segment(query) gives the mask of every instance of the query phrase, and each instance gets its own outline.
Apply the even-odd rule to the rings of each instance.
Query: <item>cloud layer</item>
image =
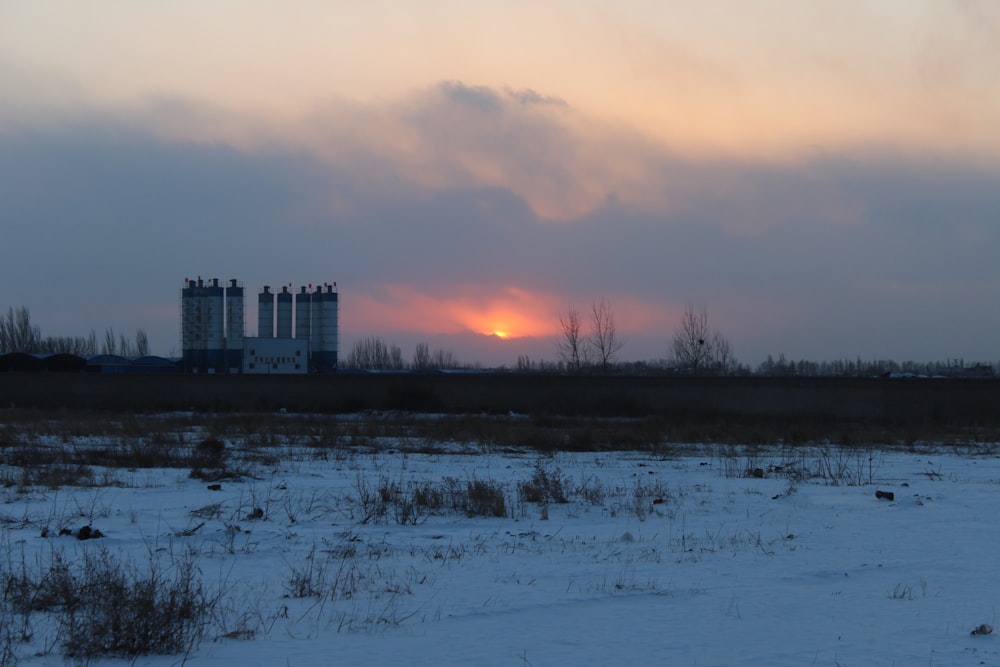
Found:
[[[334,23],[323,2],[286,11],[256,4],[240,22],[225,23],[221,4],[177,2],[142,17],[127,9],[86,17],[69,2],[55,9],[87,39],[69,38],[28,2],[1,9],[0,90],[0,306],[27,304],[47,335],[146,328],[155,353],[178,351],[180,286],[185,277],[239,278],[253,295],[263,285],[339,282],[343,348],[361,336],[380,335],[407,348],[420,340],[451,348],[463,359],[512,364],[519,354],[554,358],[559,313],[605,298],[613,305],[628,359],[664,358],[685,303],[704,305],[746,363],[782,352],[792,357],[995,358],[1000,271],[992,254],[1000,244],[1000,137],[997,87],[1000,14],[992,2],[908,2],[892,7],[861,2],[818,3],[792,11],[783,3],[761,3],[762,17],[717,16],[709,6],[670,12],[664,3],[517,5],[498,13],[436,0],[420,11],[399,11],[383,21],[375,11],[357,7]],[[153,21],[189,37],[184,54],[144,26]]]

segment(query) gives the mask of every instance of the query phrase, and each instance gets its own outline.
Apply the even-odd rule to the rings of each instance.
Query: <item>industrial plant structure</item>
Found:
[[[258,336],[254,338],[244,336],[245,318],[244,287],[233,278],[225,288],[215,279],[205,281],[200,278],[186,281],[181,291],[183,370],[189,373],[332,373],[336,371],[338,360],[338,294],[335,283],[318,286],[311,292],[304,286],[294,295],[286,285],[276,295],[265,285],[258,296]]]

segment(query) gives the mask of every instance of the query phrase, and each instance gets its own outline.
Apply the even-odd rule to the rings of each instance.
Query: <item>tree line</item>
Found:
[[[355,341],[344,363],[345,368],[382,371],[398,371],[405,370],[422,371],[460,368],[460,364],[451,352],[443,349],[432,350],[427,343],[418,343],[410,361],[405,360],[401,348],[397,345],[389,344],[379,337],[374,336]]]
[[[770,355],[755,368],[739,363],[728,338],[710,324],[707,308],[687,305],[670,343],[668,359],[653,361],[623,361],[618,358],[625,343],[618,331],[612,305],[605,298],[593,301],[585,317],[574,307],[558,315],[557,361],[534,361],[524,354],[518,357],[515,370],[527,372],[702,375],[748,375],[775,377],[868,377],[890,375],[987,377],[995,375],[996,369],[992,363],[970,362],[960,358],[929,362],[847,359],[827,361],[788,360],[784,354]],[[108,327],[100,337],[94,329],[86,336],[43,336],[39,326],[32,323],[29,308],[23,306],[0,313],[0,353],[20,352],[32,354],[66,353],[81,356],[112,354],[128,357],[140,357],[149,355],[148,335],[138,328],[133,338]],[[356,341],[342,365],[346,368],[385,371],[422,371],[466,368],[451,352],[440,348],[432,350],[427,343],[418,343],[410,359],[404,358],[401,348],[375,336]]]
[[[30,354],[48,354],[63,353],[81,356],[91,356],[99,354],[115,354],[127,357],[140,357],[149,355],[148,337],[144,329],[138,329],[133,339],[122,333],[116,334],[113,328],[108,328],[100,338],[94,329],[86,336],[43,336],[40,327],[31,322],[30,310],[24,306],[18,308],[9,307],[5,314],[0,315],[0,353],[20,352]]]
[[[592,302],[586,323],[575,307],[559,314],[558,352],[561,365],[568,371],[574,373],[597,370],[603,373],[620,370],[622,365],[617,358],[625,342],[618,333],[613,310],[609,302],[603,298]],[[667,367],[676,371],[694,375],[727,375],[737,371],[739,367],[728,338],[710,326],[707,308],[696,309],[692,304],[687,304],[680,326],[674,334],[671,345],[672,356],[666,363]],[[519,368],[525,361],[519,360]]]

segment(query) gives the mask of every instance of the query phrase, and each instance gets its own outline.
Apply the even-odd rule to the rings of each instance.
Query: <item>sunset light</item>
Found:
[[[295,277],[340,281],[339,344],[344,357],[358,339],[378,337],[412,355],[417,344],[451,350],[464,361],[515,362],[558,358],[559,314],[572,307],[586,317],[595,298],[612,304],[626,360],[664,360],[686,304],[704,305],[751,367],[767,358],[997,358],[998,303],[1000,228],[995,184],[1000,181],[1000,49],[1000,3],[987,0],[818,0],[808,3],[647,1],[477,3],[437,0],[418,3],[256,2],[192,0],[152,3],[13,0],[0,6],[0,308],[27,306],[47,336],[86,336],[88,332],[147,330],[152,353],[180,354],[175,287],[183,276],[238,277],[249,294]]]
[[[553,336],[557,330],[559,297],[530,291],[512,286],[497,288],[489,286],[438,286],[432,291],[419,291],[407,285],[391,285],[369,295],[359,294],[345,302],[345,320],[375,322],[377,327],[384,330],[415,330],[428,334],[455,334],[465,332],[506,339]]]

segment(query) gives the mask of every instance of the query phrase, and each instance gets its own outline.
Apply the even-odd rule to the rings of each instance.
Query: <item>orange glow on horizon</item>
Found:
[[[345,321],[357,322],[363,330],[407,331],[426,334],[456,334],[469,332],[508,340],[525,337],[543,337],[555,335],[557,327],[558,298],[515,287],[465,286],[461,288],[446,288],[441,295],[418,292],[410,286],[384,286],[378,294],[358,295],[353,300],[345,301]]]
[[[419,292],[410,285],[382,286],[377,293],[356,294],[342,302],[344,324],[350,323],[348,334],[375,332],[391,337],[393,332],[427,335],[455,335],[470,333],[512,342],[521,339],[555,338],[559,336],[559,315],[568,309],[566,297],[511,286],[495,287],[486,285],[454,287],[440,287],[436,293]],[[663,303],[653,303],[641,298],[619,295],[607,298],[613,309],[618,332],[627,340],[628,334],[648,335],[652,332],[671,331],[680,317],[681,308]],[[581,299],[575,307],[586,327],[590,322],[590,299]]]

